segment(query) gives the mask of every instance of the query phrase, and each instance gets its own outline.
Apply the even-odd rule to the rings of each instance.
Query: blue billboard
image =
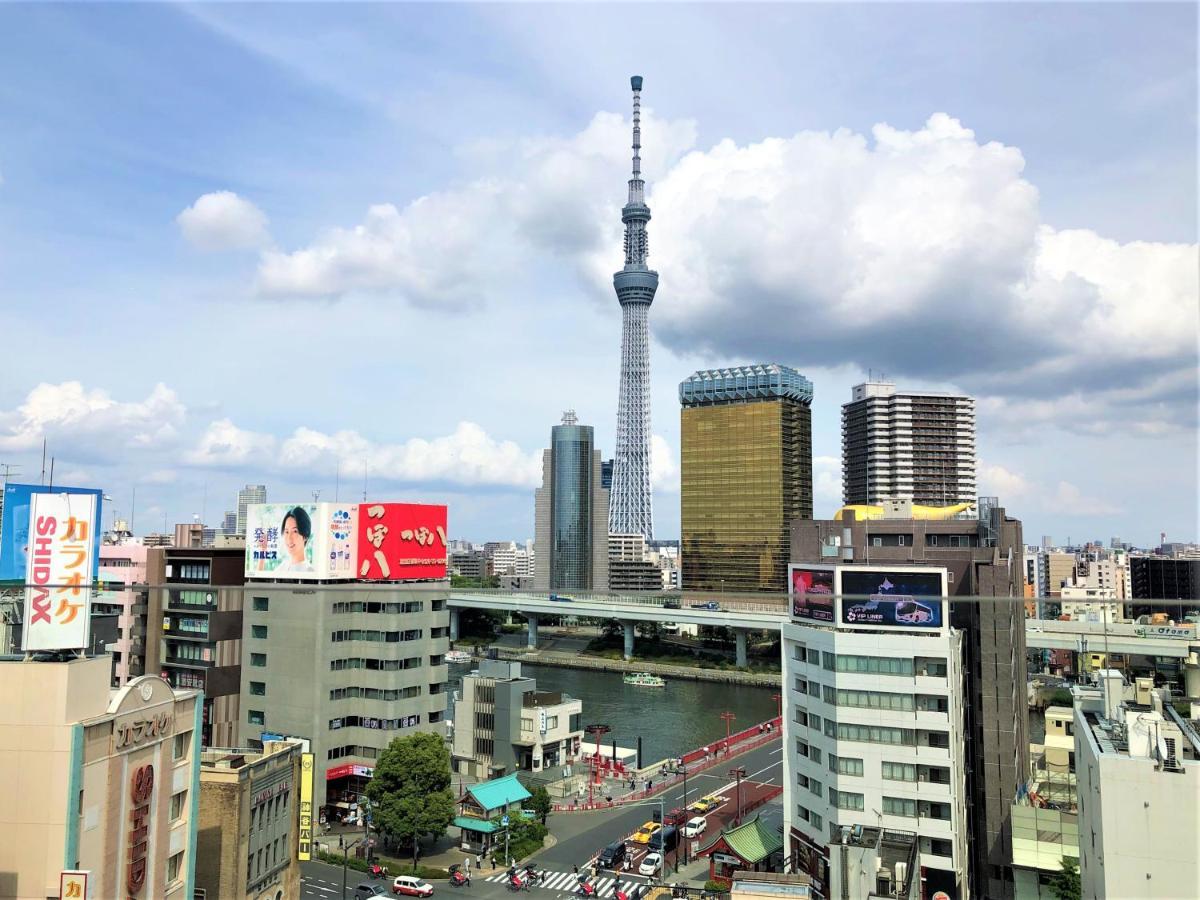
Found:
[[[95,520],[90,523],[93,547],[93,581],[97,580],[100,554],[103,491],[97,489],[60,486],[27,485],[10,483],[4,486],[3,512],[0,518],[0,582],[6,581],[24,583],[26,574],[27,556],[29,540],[31,496],[35,494],[89,494],[95,496]]]
[[[841,568],[841,620],[843,624],[867,627],[942,628],[944,616],[943,570],[935,569],[923,572],[911,572],[880,569],[860,570]]]

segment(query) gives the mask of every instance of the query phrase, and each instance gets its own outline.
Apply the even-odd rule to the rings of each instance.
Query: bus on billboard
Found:
[[[945,569],[933,568],[917,571],[898,568],[860,568],[840,567],[840,624],[867,627],[940,628],[944,626]]]
[[[789,581],[792,618],[833,623],[834,618],[835,569],[831,567],[814,567],[790,565]]]

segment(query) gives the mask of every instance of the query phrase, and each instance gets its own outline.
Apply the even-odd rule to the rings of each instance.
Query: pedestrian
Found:
[[[577,864],[573,864],[572,869],[574,875],[578,877],[579,871],[579,869]]]
[[[497,868],[497,860],[495,852],[492,852],[491,857],[491,867],[493,871]]]
[[[464,868],[466,877],[469,879],[470,875],[471,865],[471,859],[468,855],[464,860]]]

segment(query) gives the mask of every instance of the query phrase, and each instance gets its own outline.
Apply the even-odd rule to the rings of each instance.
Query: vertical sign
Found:
[[[69,870],[60,872],[60,887],[59,900],[91,900],[89,880],[90,870]]]
[[[95,558],[94,539],[96,496],[89,494],[32,494],[30,501],[29,542],[25,576],[24,651],[86,648],[88,644],[91,593]]]
[[[151,801],[155,781],[153,765],[147,764],[135,770],[131,779],[130,791],[131,809],[126,851],[128,863],[126,878],[127,896],[132,900],[140,894],[147,879],[147,861],[149,854],[149,839],[151,820]]]
[[[314,753],[303,753],[301,757],[301,767],[298,842],[298,860],[307,861],[311,859],[313,825],[312,806],[314,770]]]

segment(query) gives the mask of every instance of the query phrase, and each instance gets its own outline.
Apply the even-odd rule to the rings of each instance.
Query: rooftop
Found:
[[[486,811],[498,810],[506,808],[512,803],[523,801],[531,797],[531,793],[519,782],[516,772],[508,775],[472,786],[466,792]]]
[[[809,405],[813,397],[813,384],[795,369],[777,364],[757,364],[728,368],[696,371],[679,385],[680,403],[685,407],[703,406],[754,400],[790,399]]]

